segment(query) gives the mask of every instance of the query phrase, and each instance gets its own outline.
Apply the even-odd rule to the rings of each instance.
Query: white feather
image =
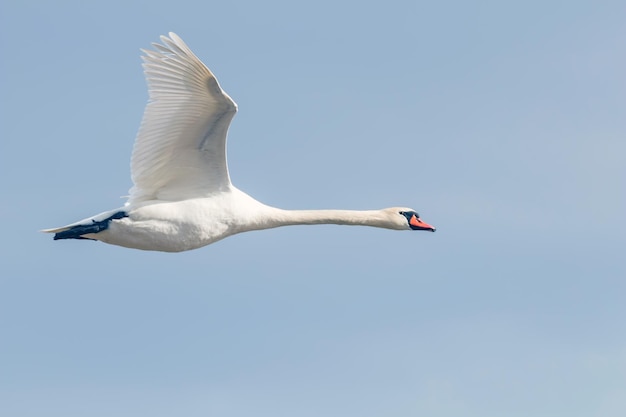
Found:
[[[226,160],[226,138],[230,123],[237,110],[236,104],[221,88],[216,78],[177,35],[170,33],[170,38],[162,36],[163,45],[155,44],[157,51],[144,51],[143,64],[149,92],[149,98],[135,143],[131,159],[131,174],[134,185],[130,191],[129,204],[150,200],[174,201],[202,197],[228,189],[230,182]]]

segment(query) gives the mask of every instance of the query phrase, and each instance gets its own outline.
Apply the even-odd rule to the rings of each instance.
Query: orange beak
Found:
[[[424,222],[419,218],[415,215],[413,215],[409,221],[410,227],[414,230],[429,230],[435,233],[436,229],[436,228]]]

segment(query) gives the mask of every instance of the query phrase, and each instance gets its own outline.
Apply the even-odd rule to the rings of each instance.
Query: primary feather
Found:
[[[226,158],[226,138],[229,125],[237,110],[236,104],[221,88],[216,78],[206,66],[199,60],[176,34],[170,32],[169,37],[161,36],[162,45],[154,44],[156,51],[143,51],[143,66],[149,90],[149,101],[146,107],[131,158],[131,174],[134,185],[131,189],[129,203],[151,200],[178,200],[201,197],[226,189],[230,184]]]

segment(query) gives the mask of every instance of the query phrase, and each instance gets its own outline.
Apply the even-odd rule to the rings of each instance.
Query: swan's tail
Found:
[[[55,233],[54,240],[67,239],[78,239],[95,240],[84,236],[84,235],[91,234],[95,234],[107,229],[111,220],[120,219],[129,216],[125,211],[114,210],[113,212],[106,212],[88,219],[59,228],[47,229],[41,230],[41,232],[48,233]]]

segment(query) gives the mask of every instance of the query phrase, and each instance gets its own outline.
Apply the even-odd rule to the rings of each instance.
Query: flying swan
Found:
[[[226,159],[226,141],[229,125],[237,110],[237,105],[222,89],[213,74],[175,33],[169,33],[169,37],[161,36],[161,44],[153,43],[154,50],[142,50],[143,67],[149,90],[149,98],[134,146],[131,159],[131,174],[133,183],[128,200],[124,206],[59,228],[47,229],[42,232],[55,233],[54,239],[89,239],[130,248],[155,251],[178,252],[199,248],[238,233],[290,225],[328,224],[369,226],[398,230],[423,230],[436,231],[434,227],[422,221],[415,210],[402,207],[363,211],[341,210],[283,210],[260,203],[231,184]]]

